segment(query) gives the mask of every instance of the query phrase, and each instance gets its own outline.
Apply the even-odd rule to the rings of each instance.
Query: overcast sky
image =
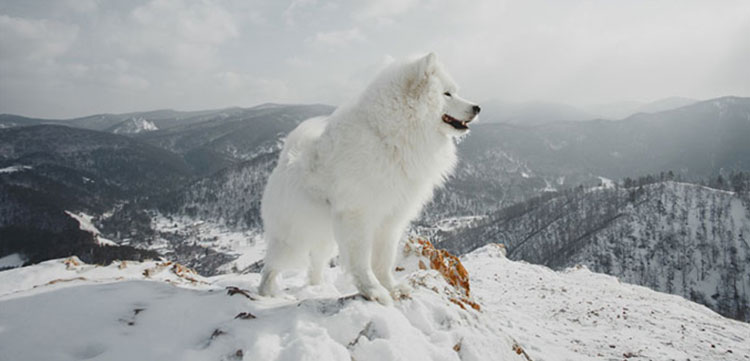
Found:
[[[473,100],[501,99],[509,101],[545,100],[577,105],[623,101],[648,101],[673,95],[704,99],[726,95],[750,96],[750,1],[655,1],[528,1],[388,0],[384,1],[248,0],[200,1],[178,0],[102,1],[92,0],[0,0],[0,112],[53,118],[167,108],[187,110],[253,105],[265,102],[294,102],[339,104],[361,88],[388,59],[407,57],[434,50],[460,85],[462,94]]]

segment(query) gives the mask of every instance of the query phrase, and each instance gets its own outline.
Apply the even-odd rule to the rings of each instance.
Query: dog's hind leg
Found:
[[[289,253],[283,241],[267,232],[266,237],[268,241],[267,253],[264,259],[264,266],[262,271],[261,280],[259,287],[259,294],[263,296],[274,296],[278,295],[279,291],[277,280],[279,273],[288,267],[288,263]]]
[[[278,294],[278,286],[276,281],[279,271],[268,264],[264,266],[262,273],[261,282],[259,288],[259,294],[262,296],[274,296]]]
[[[323,241],[316,249],[311,250],[308,273],[308,280],[310,285],[318,285],[322,283],[323,279],[323,273],[334,254],[335,249],[335,245],[332,239]]]

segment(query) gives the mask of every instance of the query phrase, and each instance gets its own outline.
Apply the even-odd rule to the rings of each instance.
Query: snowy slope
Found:
[[[649,360],[747,360],[750,353],[750,325],[723,317],[703,306],[676,296],[653,291],[647,288],[619,282],[615,277],[591,272],[585,267],[576,267],[560,272],[541,266],[512,261],[502,257],[492,257],[492,244],[475,251],[464,257],[464,264],[472,273],[471,279],[477,300],[500,327],[516,338],[534,360],[621,360],[631,358]]]
[[[137,134],[137,133],[154,131],[159,129],[153,122],[149,120],[142,117],[132,117],[116,125],[109,129],[110,132],[117,134]]]
[[[679,295],[705,305],[726,316],[750,322],[750,245],[747,240],[750,233],[750,198],[744,195],[699,185],[669,181],[664,181],[636,187],[598,187],[591,189],[576,189],[533,200],[476,221],[467,228],[446,232],[445,240],[440,245],[458,253],[469,251],[481,245],[478,241],[502,242],[508,246],[510,258],[545,265],[560,270],[580,263],[595,271],[616,276],[625,282],[646,286],[655,290]]]
[[[98,245],[114,246],[118,245],[112,241],[101,236],[101,233],[92,222],[93,216],[82,213],[77,214],[69,211],[64,212],[79,223],[79,228],[84,231],[91,233]]]
[[[622,284],[614,278],[579,269],[558,273],[543,267],[506,260],[496,245],[488,245],[464,257],[463,261],[471,276],[473,298],[481,307],[481,312],[450,300],[458,294],[437,271],[419,269],[422,251],[413,251],[400,263],[415,291],[410,299],[402,299],[390,308],[352,296],[353,288],[336,267],[327,271],[327,286],[302,287],[303,275],[289,274],[285,280],[288,296],[274,300],[253,295],[259,275],[224,275],[205,279],[175,264],[160,262],[115,264],[105,267],[80,264],[74,259],[53,261],[0,273],[0,359],[7,360],[359,360],[617,360],[640,356],[644,359],[745,360],[750,351],[750,325],[726,319],[695,303],[640,287]],[[250,292],[228,292],[227,286],[237,286]]]

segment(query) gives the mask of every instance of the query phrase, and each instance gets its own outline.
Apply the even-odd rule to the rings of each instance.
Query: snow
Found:
[[[614,277],[591,272],[584,267],[571,268],[563,272],[556,272],[542,266],[514,262],[501,257],[488,257],[492,250],[484,247],[464,257],[463,262],[469,271],[477,300],[491,316],[521,343],[533,360],[619,360],[630,357],[655,360],[746,360],[750,352],[750,325],[722,317],[705,307],[677,296],[657,292],[644,287],[621,283]]]
[[[337,268],[327,270],[325,285],[312,287],[302,286],[304,275],[291,274],[285,281],[287,297],[262,298],[253,294],[260,275],[223,275],[208,279],[189,273],[180,276],[174,270],[175,265],[155,262],[116,264],[105,267],[78,264],[76,260],[55,260],[0,274],[0,349],[12,360],[78,360],[94,358],[105,360],[163,359],[186,360],[227,360],[238,359],[261,360],[409,360],[525,360],[514,349],[515,341],[500,329],[484,321],[482,312],[460,307],[448,299],[441,289],[450,287],[435,270],[419,270],[410,274],[418,288],[411,299],[403,299],[394,307],[385,307],[354,295],[353,287]],[[250,290],[248,298],[241,293],[229,295],[228,285]]]
[[[117,243],[108,239],[101,237],[101,233],[94,225],[92,221],[93,216],[82,213],[75,213],[68,211],[64,212],[79,222],[79,229],[93,234],[96,240],[99,245],[113,246],[117,246]]]
[[[706,308],[676,296],[659,293],[643,287],[621,284],[617,279],[578,268],[557,272],[544,267],[506,260],[500,247],[491,244],[461,258],[470,275],[473,299],[481,305],[481,311],[461,307],[448,299],[456,292],[437,271],[417,267],[420,252],[412,252],[399,261],[404,270],[396,273],[416,288],[411,298],[398,300],[391,308],[353,296],[354,288],[338,267],[326,270],[326,282],[320,286],[304,286],[304,274],[286,274],[284,298],[264,298],[254,295],[260,276],[254,272],[246,275],[228,274],[205,279],[173,263],[159,261],[115,263],[105,267],[82,264],[77,259],[55,260],[0,273],[0,356],[12,360],[243,360],[496,360],[619,360],[635,357],[646,360],[745,360],[750,351],[750,325],[721,317]],[[228,286],[235,286],[250,292],[229,295]]]
[[[544,179],[545,183],[545,188],[544,188],[540,191],[545,192],[555,192],[558,190],[546,179]]]
[[[137,134],[137,133],[154,131],[159,129],[153,122],[149,120],[142,117],[133,117],[128,119],[117,126],[112,132],[116,134]]]
[[[450,217],[442,219],[435,224],[436,228],[441,231],[448,232],[470,226],[472,224],[485,218],[485,216],[475,216],[466,216]]]
[[[601,183],[601,187],[603,187],[605,189],[611,189],[615,187],[615,183],[613,180],[603,177],[599,176],[598,178],[600,179]]]
[[[21,267],[26,261],[26,260],[22,255],[17,253],[13,253],[0,258],[0,270],[11,268]]]
[[[20,171],[32,169],[32,167],[31,166],[19,165],[15,165],[13,166],[2,168],[0,168],[0,174],[7,173],[12,173]]]
[[[611,180],[611,179],[599,176],[597,177],[600,181],[600,183],[598,186],[592,187],[587,190],[592,191],[596,191],[608,189],[614,189],[615,187],[615,181]]]
[[[242,270],[259,261],[265,256],[265,243],[259,230],[252,229],[248,230],[239,230],[233,229],[219,222],[200,220],[185,216],[166,216],[156,212],[152,217],[152,226],[160,236],[148,249],[159,251],[163,254],[173,250],[175,245],[168,240],[166,235],[178,235],[181,243],[194,244],[237,257],[233,260],[219,267],[219,272],[229,272],[233,269]]]

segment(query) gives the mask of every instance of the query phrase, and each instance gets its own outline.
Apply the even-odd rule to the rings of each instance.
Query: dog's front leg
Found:
[[[406,218],[399,214],[393,214],[385,219],[375,233],[375,241],[373,244],[372,263],[375,275],[382,285],[389,290],[394,298],[401,296],[409,296],[412,290],[406,283],[400,283],[395,280],[393,274],[399,243],[402,236],[407,225]]]
[[[372,235],[374,230],[366,215],[361,212],[351,211],[343,211],[334,213],[334,232],[339,248],[342,265],[352,275],[355,285],[361,294],[368,299],[376,301],[384,305],[391,305],[393,301],[388,291],[378,281],[373,272],[371,263],[373,239]]]

